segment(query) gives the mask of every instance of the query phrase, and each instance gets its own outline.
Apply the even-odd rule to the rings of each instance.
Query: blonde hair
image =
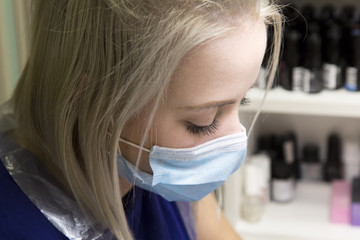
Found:
[[[220,37],[238,27],[240,21],[261,17],[266,24],[274,28],[274,42],[272,58],[269,65],[269,78],[273,80],[278,60],[282,20],[276,5],[268,1],[240,0],[83,0],[77,1],[57,0],[33,0],[32,33],[29,58],[13,95],[15,115],[19,127],[17,131],[40,149],[45,157],[64,177],[66,186],[72,193],[83,210],[94,221],[111,230],[118,239],[133,239],[128,228],[122,204],[117,168],[118,139],[126,123],[152,103],[144,129],[143,144],[158,106],[175,70],[183,57],[193,49],[210,41]]]

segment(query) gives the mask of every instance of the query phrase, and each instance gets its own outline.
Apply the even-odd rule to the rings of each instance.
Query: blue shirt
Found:
[[[134,237],[137,240],[163,240],[185,240],[190,239],[176,202],[168,202],[160,196],[142,189],[136,187],[123,198],[123,202],[127,220]],[[27,197],[16,184],[3,165],[0,160],[0,239],[19,240],[63,240],[68,238],[55,228],[32,202]]]
[[[59,240],[63,240],[68,239],[60,231],[55,228],[39,210],[28,198],[21,190],[12,178],[0,160],[0,235],[0,239],[9,240]]]
[[[128,194],[123,197],[124,208],[129,226],[133,233],[136,240],[161,240],[184,240],[190,239],[189,234],[193,237],[195,236],[195,232],[191,229],[191,224],[193,227],[193,218],[191,218],[191,210],[189,204],[173,202],[169,202],[157,194],[144,190],[135,186]],[[183,213],[190,223],[190,226],[187,230],[179,209],[179,204],[183,204],[182,209]]]
[[[22,159],[27,159],[22,163],[28,163],[32,154],[26,150],[8,140],[0,132],[0,239],[19,240],[63,240],[68,238],[62,230],[55,227],[34,203],[13,178],[6,167],[5,162],[12,161],[8,159],[17,159],[20,164]],[[123,198],[124,209],[129,226],[136,240],[150,239],[163,240],[182,240],[195,239],[194,223],[189,203],[175,202],[169,202],[160,196],[148,191],[135,187]],[[102,239],[111,239],[103,237]]]

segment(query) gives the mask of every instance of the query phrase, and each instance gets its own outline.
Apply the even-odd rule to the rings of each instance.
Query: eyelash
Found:
[[[215,134],[218,128],[218,120],[215,118],[211,124],[207,126],[198,126],[188,122],[187,129],[191,134],[198,135],[210,135]]]
[[[207,126],[198,126],[189,122],[187,124],[187,131],[194,135],[210,135],[215,134],[218,129],[218,125],[219,123],[217,119],[215,118],[211,124]],[[245,97],[241,100],[240,105],[241,106],[245,106],[249,104],[250,104],[250,99]]]
[[[245,97],[241,100],[240,105],[241,106],[246,106],[250,104],[251,102],[252,101],[248,98]]]

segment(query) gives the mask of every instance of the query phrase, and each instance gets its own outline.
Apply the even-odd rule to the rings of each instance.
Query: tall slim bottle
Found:
[[[323,87],[323,82],[322,59],[322,41],[320,33],[320,25],[316,22],[309,22],[309,34],[306,39],[305,46],[305,54],[303,78],[303,91],[307,93],[318,93],[322,91]]]
[[[340,51],[341,53],[341,57],[342,77],[345,84],[346,74],[346,70],[349,65],[350,67],[350,56],[352,52],[350,36],[352,34],[350,34],[352,26],[356,24],[355,11],[355,7],[350,5],[345,5],[342,9],[339,15],[339,20],[341,25],[343,29],[343,34],[342,34]]]
[[[351,49],[350,56],[350,62],[349,67],[348,65],[346,69],[346,73],[345,88],[349,91],[360,91],[360,37],[360,24],[356,24],[351,27],[350,36],[350,45]]]
[[[284,42],[283,57],[280,66],[280,86],[287,90],[302,91],[302,68],[300,63],[301,45],[303,37],[300,31],[301,27],[301,20],[299,12],[293,4],[287,6],[284,10],[284,15],[288,20],[285,25],[284,38]]]
[[[341,142],[340,138],[337,134],[333,133],[328,137],[327,152],[327,159],[326,161],[323,169],[324,173],[324,180],[329,182],[334,180],[337,179],[342,179],[343,177],[343,165],[341,157],[342,156],[341,151]]]
[[[334,90],[342,87],[343,83],[341,69],[341,57],[340,52],[342,33],[342,29],[338,21],[335,16],[335,8],[331,5],[327,5],[322,9],[321,16],[321,33],[323,41],[322,48],[323,63],[323,68],[324,88]]]

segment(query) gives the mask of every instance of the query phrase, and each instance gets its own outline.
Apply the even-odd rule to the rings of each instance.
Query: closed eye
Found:
[[[192,123],[188,122],[187,125],[187,131],[194,135],[210,135],[215,134],[218,128],[218,120],[215,118],[211,124],[207,126],[198,126]]]

